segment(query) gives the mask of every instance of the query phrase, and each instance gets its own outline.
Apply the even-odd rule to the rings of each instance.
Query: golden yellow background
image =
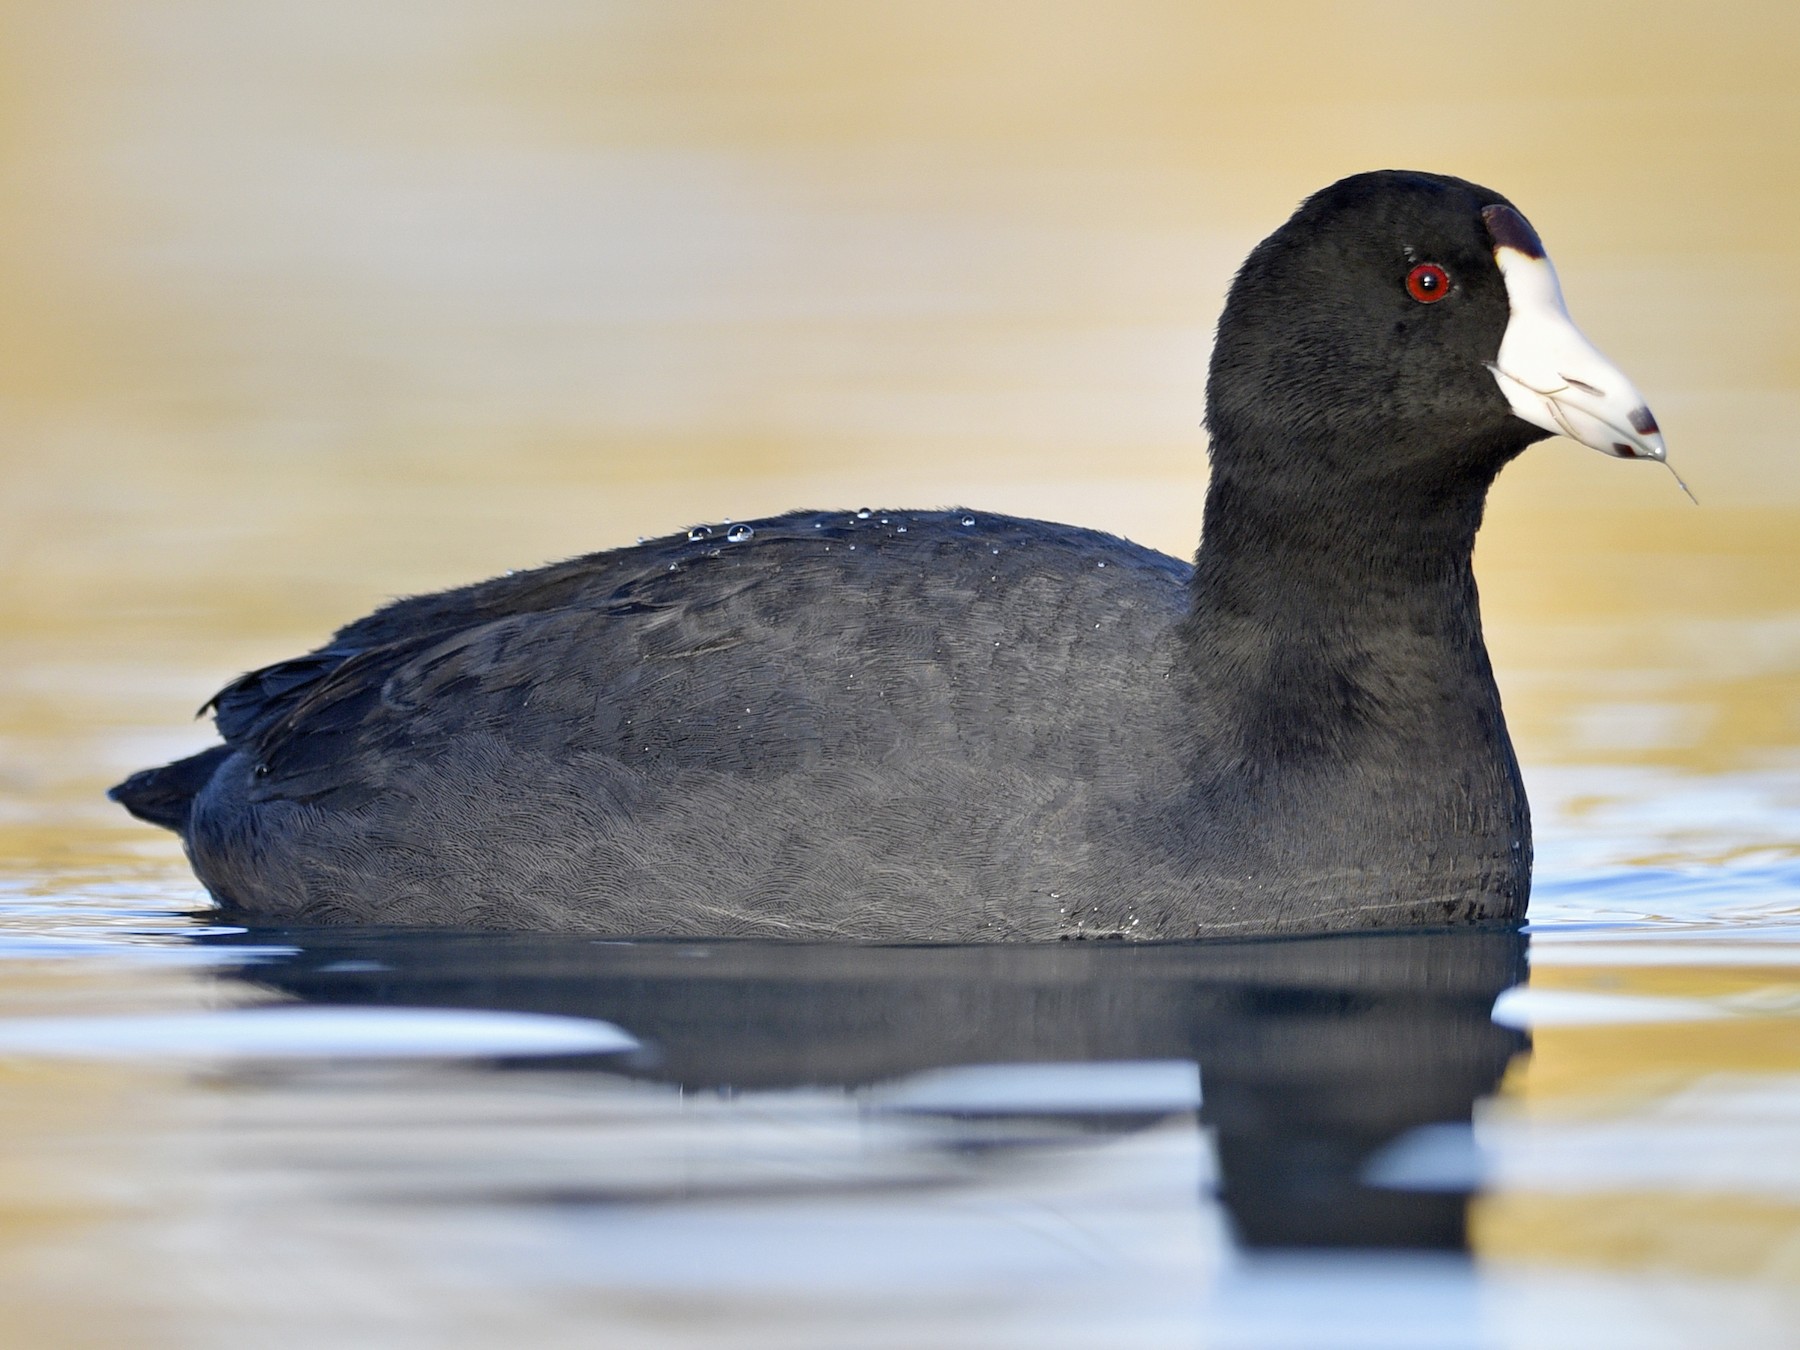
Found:
[[[1791,436],[1800,414],[1800,253],[1794,242],[1797,18],[1789,6],[1095,4],[27,4],[0,14],[1,631],[15,666],[94,657],[193,669],[197,684],[161,692],[172,716],[237,667],[282,655],[382,598],[712,519],[811,505],[973,503],[1095,523],[1184,554],[1195,542],[1203,477],[1202,384],[1210,328],[1232,267],[1304,194],[1341,174],[1386,165],[1455,171],[1511,194],[1550,242],[1579,322],[1646,390],[1704,507],[1696,513],[1657,469],[1609,463],[1566,442],[1544,445],[1502,480],[1483,554],[1494,643],[1527,759],[1651,753],[1690,768],[1728,768],[1799,740],[1791,627],[1773,661],[1689,660],[1720,645],[1706,623],[1790,612],[1800,491]],[[1584,704],[1628,696],[1647,725],[1584,744]]]
[[[1309,191],[1356,170],[1404,166],[1456,173],[1508,193],[1546,238],[1577,321],[1647,394],[1699,509],[1659,470],[1550,441],[1506,472],[1479,558],[1492,648],[1544,822],[1564,837],[1633,785],[1736,783],[1771,808],[1744,824],[1651,823],[1610,846],[1612,861],[1793,857],[1800,724],[1800,6],[1570,3],[457,3],[9,0],[0,9],[0,869],[17,886],[66,895],[122,884],[189,886],[172,842],[126,821],[97,794],[120,773],[205,742],[191,710],[236,670],[294,653],[383,599],[707,521],[803,506],[971,505],[1095,524],[1182,554],[1196,541],[1205,473],[1202,395],[1209,333],[1232,268]],[[1488,1254],[1792,1277],[1800,1217],[1791,1204],[1706,1211],[1699,1230],[1670,1198],[1627,1196],[1572,1219],[1562,1199],[1496,1199],[1478,1228]],[[1704,1078],[1724,1043],[1694,1053],[1653,1030],[1544,1032],[1508,1092],[1532,1111]],[[38,1140],[114,1100],[85,1070],[54,1091],[14,1079]],[[1800,1073],[1791,1017],[1734,1023],[1727,1058],[1746,1073]],[[192,998],[149,979],[136,991],[9,983],[7,1010]],[[0,1241],[30,1249],[81,1205],[60,1190],[0,1226]]]

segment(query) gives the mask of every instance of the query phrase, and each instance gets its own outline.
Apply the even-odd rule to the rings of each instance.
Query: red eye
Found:
[[[1407,275],[1406,284],[1408,292],[1415,301],[1429,304],[1444,298],[1450,290],[1450,278],[1442,267],[1434,263],[1423,263],[1413,267]]]

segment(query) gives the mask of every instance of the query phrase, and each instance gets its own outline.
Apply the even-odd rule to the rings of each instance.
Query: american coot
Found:
[[[211,701],[224,745],[130,778],[111,794],[135,814],[181,833],[197,874],[221,904],[274,920],[581,930],[626,935],[735,935],[942,941],[1200,935],[1518,919],[1526,909],[1531,861],[1528,810],[1483,641],[1470,556],[1490,482],[1529,443],[1560,432],[1617,457],[1664,460],[1661,435],[1637,390],[1573,328],[1537,234],[1502,195],[1449,176],[1386,171],[1349,177],[1311,197],[1241,267],[1220,322],[1207,386],[1212,472],[1195,566],[1095,531],[971,510],[806,512],[686,533],[392,604],[342,629],[320,650],[242,676]]]

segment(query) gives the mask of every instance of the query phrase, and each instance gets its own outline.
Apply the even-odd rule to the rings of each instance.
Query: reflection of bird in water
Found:
[[[336,928],[279,931],[300,954],[247,967],[241,976],[313,1003],[503,1009],[599,1018],[624,1028],[648,1047],[635,1062],[606,1057],[596,1068],[697,1089],[863,1088],[954,1066],[1195,1061],[1203,1086],[1202,1122],[1216,1134],[1223,1200],[1244,1239],[1258,1245],[1461,1247],[1467,1184],[1401,1191],[1367,1183],[1369,1161],[1414,1127],[1469,1121],[1474,1100],[1492,1091],[1525,1037],[1490,1020],[1495,995],[1524,978],[1525,937],[1511,928],[1146,946],[1074,945],[880,947],[774,943],[598,943],[545,935],[395,934]],[[941,1137],[950,1148],[971,1137],[986,1150],[1005,1145],[992,1129],[956,1130],[954,1119],[1013,1115],[1024,1139],[1058,1108],[983,1101],[977,1074],[955,1100],[910,1101],[951,1121]],[[1134,1129],[1166,1109],[1132,1098],[1107,1111],[1105,1078],[1079,1118],[1081,1129]],[[267,944],[268,931],[210,939],[218,944]],[[558,1203],[580,1197],[578,1177],[556,1182]],[[886,1099],[911,1110],[904,1091]]]
[[[679,536],[398,603],[343,629],[320,651],[243,676],[214,700],[225,745],[121,783],[114,795],[136,813],[182,832],[198,874],[219,900],[274,918],[680,935],[966,940],[1100,936],[1147,938],[1517,918],[1527,902],[1531,853],[1527,808],[1482,638],[1470,557],[1488,486],[1529,443],[1560,430],[1614,455],[1662,460],[1661,435],[1634,388],[1572,327],[1536,233],[1499,195],[1454,178],[1382,172],[1347,179],[1317,194],[1253,252],[1236,279],[1218,329],[1207,395],[1213,473],[1196,566],[1091,531],[972,512],[804,513]]]

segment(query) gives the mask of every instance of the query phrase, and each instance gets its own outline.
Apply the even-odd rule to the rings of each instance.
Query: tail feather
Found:
[[[133,816],[179,833],[185,832],[193,800],[212,778],[216,770],[233,751],[229,745],[219,745],[167,765],[141,771],[108,790],[107,797],[123,805]]]

